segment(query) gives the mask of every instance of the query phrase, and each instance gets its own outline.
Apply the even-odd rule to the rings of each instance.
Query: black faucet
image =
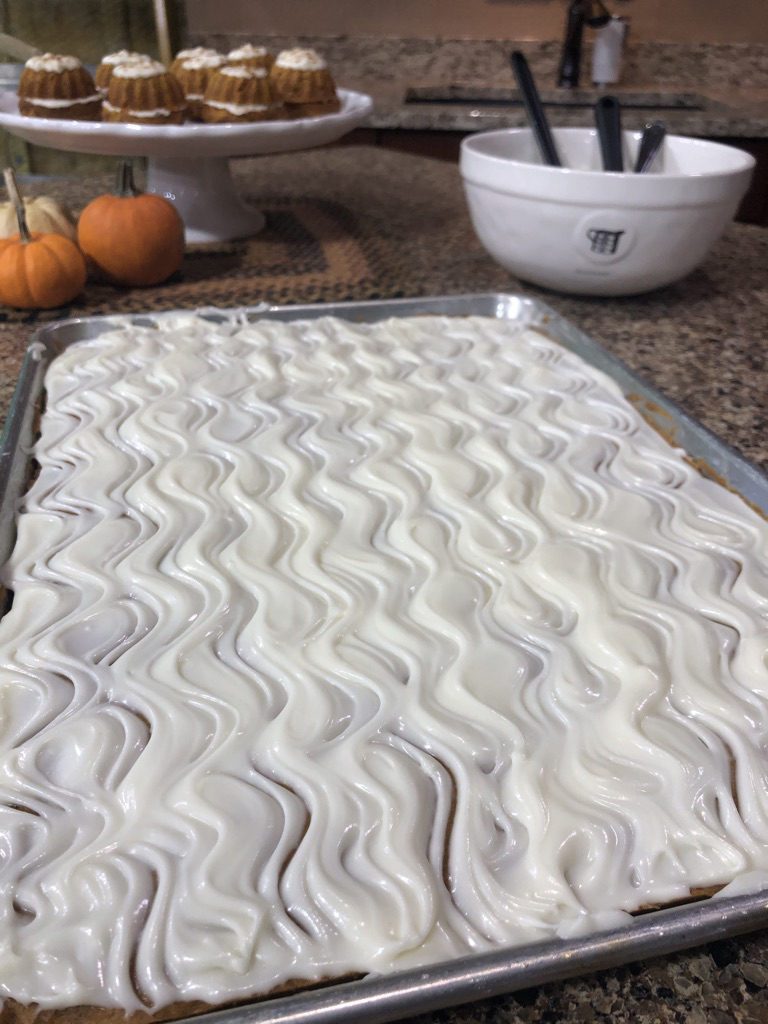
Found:
[[[594,28],[604,26],[612,17],[601,0],[571,0],[567,13],[565,37],[558,73],[558,88],[577,88],[579,84],[583,31],[585,24]]]

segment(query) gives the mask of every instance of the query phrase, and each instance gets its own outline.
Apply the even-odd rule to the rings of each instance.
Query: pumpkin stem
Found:
[[[27,223],[25,206],[19,190],[14,171],[10,166],[3,171],[5,184],[9,197],[15,209],[19,230],[20,239],[23,243],[27,243],[31,241],[31,235]]]
[[[119,197],[123,198],[136,196],[142,194],[135,184],[133,174],[133,165],[131,161],[125,160],[119,164],[117,173],[116,192]]]

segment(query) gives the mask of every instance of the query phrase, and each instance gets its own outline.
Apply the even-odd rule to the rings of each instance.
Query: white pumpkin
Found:
[[[28,229],[33,232],[61,234],[72,241],[76,241],[76,231],[72,215],[67,208],[47,195],[23,199]],[[15,209],[11,202],[0,203],[0,238],[6,238],[18,233],[18,224]]]

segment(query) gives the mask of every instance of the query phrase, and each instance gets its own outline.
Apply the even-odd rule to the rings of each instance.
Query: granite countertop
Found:
[[[768,469],[768,277],[768,229],[734,224],[703,266],[681,283],[643,297],[604,300],[560,296],[521,283],[491,261],[474,237],[466,214],[457,169],[446,163],[379,149],[348,146],[237,162],[235,176],[240,188],[272,212],[299,204],[312,211],[302,223],[313,227],[325,271],[310,267],[315,295],[326,299],[377,298],[500,290],[520,292],[542,299],[594,337],[747,456]],[[768,922],[765,930],[743,939],[721,941],[687,952],[429,1015],[423,1024],[545,1024],[604,1021],[614,1024],[756,1024],[768,1021]],[[102,286],[89,288],[87,300],[61,312],[68,316],[100,311],[204,305],[222,301],[224,283],[234,281],[238,291],[226,293],[230,304],[276,298],[269,270],[282,246],[286,221],[273,214],[265,239],[193,250],[180,277],[161,288],[121,292]],[[47,315],[11,315],[0,316],[0,403],[5,410],[29,332]],[[104,182],[45,182],[38,186],[78,205],[103,187]],[[353,242],[360,254],[354,274],[342,280],[343,254]],[[296,276],[279,296],[306,299],[305,277]],[[255,250],[259,260],[247,262]]]
[[[650,119],[662,117],[671,133],[711,137],[768,137],[768,64],[764,48],[744,46],[733,48],[637,44],[627,48],[620,83],[599,89],[590,85],[591,33],[585,33],[580,90],[556,89],[560,42],[532,44],[498,41],[450,43],[438,40],[432,60],[412,59],[407,44],[391,53],[394,68],[400,60],[400,78],[385,74],[379,66],[373,75],[354,52],[350,53],[347,66],[358,85],[373,96],[375,104],[371,127],[467,131],[528,125],[509,65],[509,53],[517,47],[526,51],[541,94],[553,124],[565,127],[594,127],[593,103],[603,93],[617,94],[624,104],[624,126],[639,129]],[[448,85],[463,87],[467,96],[480,95],[485,102],[440,103],[405,100],[408,90],[443,89]],[[501,94],[499,103],[491,104],[483,94]]]

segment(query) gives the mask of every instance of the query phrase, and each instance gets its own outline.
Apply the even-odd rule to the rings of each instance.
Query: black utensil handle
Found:
[[[621,110],[619,100],[613,96],[602,96],[595,105],[595,117],[600,143],[604,170],[611,172],[620,172],[624,171],[622,147]]]
[[[542,158],[546,164],[557,167],[562,165],[537,88],[525,56],[519,51],[514,51],[509,58],[523,101],[529,121],[538,145]]]
[[[659,151],[666,135],[666,127],[664,123],[658,121],[646,125],[641,137],[634,168],[635,173],[642,173],[648,170]]]

